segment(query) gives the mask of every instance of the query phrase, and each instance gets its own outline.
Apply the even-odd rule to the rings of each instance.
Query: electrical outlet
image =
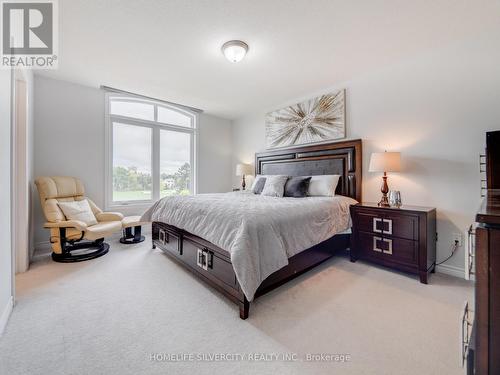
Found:
[[[458,243],[458,247],[461,247],[463,243],[463,238],[461,233],[453,233],[452,235],[452,239],[453,243]]]

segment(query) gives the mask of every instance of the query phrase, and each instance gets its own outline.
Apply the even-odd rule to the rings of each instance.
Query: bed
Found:
[[[144,214],[143,219],[152,221],[152,232],[153,248],[158,247],[175,261],[239,305],[241,320],[248,317],[250,304],[252,300],[292,279],[333,256],[338,251],[348,249],[350,237],[348,230],[350,226],[349,205],[361,200],[361,161],[362,154],[361,139],[257,153],[255,157],[255,174],[299,176],[340,174],[335,197],[278,198],[255,195],[251,191],[216,194],[203,194],[187,197],[172,197],[160,200]]]

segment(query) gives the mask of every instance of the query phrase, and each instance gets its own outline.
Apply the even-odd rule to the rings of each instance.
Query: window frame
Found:
[[[130,95],[107,92],[105,95],[105,143],[106,147],[105,158],[105,207],[107,210],[118,209],[146,209],[152,204],[160,198],[160,132],[162,129],[190,134],[190,156],[191,172],[190,176],[191,182],[191,194],[196,194],[197,190],[198,172],[197,166],[198,162],[198,113],[164,103],[152,100],[140,98]],[[115,201],[113,199],[113,125],[115,122],[135,126],[146,127],[151,129],[151,165],[152,179],[151,200],[143,200]],[[154,105],[154,121],[134,118],[125,116],[111,114],[111,102],[115,100],[149,104]],[[158,117],[158,106],[178,112],[191,117],[192,126],[188,127],[165,123],[157,121]]]

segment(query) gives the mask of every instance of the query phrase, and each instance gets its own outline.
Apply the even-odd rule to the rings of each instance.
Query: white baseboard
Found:
[[[436,272],[445,274],[463,279],[465,279],[465,270],[462,268],[454,266],[442,264],[443,265],[437,265],[436,268]]]
[[[0,317],[0,336],[2,335],[8,322],[10,316],[13,309],[13,297],[11,296],[2,313]]]
[[[51,250],[51,245],[49,241],[41,241],[43,242],[39,242],[35,243],[34,255],[36,252],[37,254],[42,253],[50,252]]]

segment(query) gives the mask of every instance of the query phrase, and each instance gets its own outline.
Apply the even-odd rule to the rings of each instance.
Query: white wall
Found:
[[[231,174],[232,158],[232,127],[230,121],[203,113],[199,117],[199,125],[198,168],[198,193],[226,192],[231,190],[232,172]]]
[[[87,194],[97,204],[102,207],[104,203],[104,101],[104,93],[97,89],[35,76],[35,140],[34,145],[35,163],[34,168],[35,178],[39,176],[66,175],[78,177],[84,181]],[[35,211],[35,244],[48,241],[48,231],[43,228],[44,219],[38,198],[36,196]]]
[[[99,89],[47,78],[35,75],[35,176],[67,175],[78,177],[84,182],[87,194],[98,205],[104,209],[105,143],[105,107],[104,92]],[[199,120],[199,137],[198,158],[199,164],[198,187],[199,193],[231,191],[231,153],[232,130],[230,121],[201,113]],[[48,240],[48,232],[42,228],[44,220],[38,199],[36,197],[35,230],[35,241],[37,245]]]
[[[474,214],[480,202],[480,176],[478,170],[478,155],[484,152],[485,131],[500,129],[500,52],[493,34],[465,41],[396,65],[379,72],[360,77],[349,82],[295,99],[287,103],[279,103],[235,121],[233,132],[233,165],[238,162],[253,163],[254,152],[265,149],[264,112],[337,88],[347,88],[347,137],[363,139],[363,201],[378,201],[380,194],[381,175],[367,172],[370,154],[374,151],[402,151],[403,173],[389,175],[389,184],[392,189],[401,190],[404,203],[437,207],[439,240],[438,245],[438,261],[449,256],[453,232],[464,232],[474,220]],[[464,254],[461,248],[442,271],[458,272],[464,268]]]
[[[2,228],[2,243],[0,247],[0,334],[2,333],[10,312],[12,305],[12,265],[11,242],[11,188],[10,184],[11,162],[11,72],[8,70],[0,70],[0,169],[2,172],[2,181],[0,184],[0,228]]]

